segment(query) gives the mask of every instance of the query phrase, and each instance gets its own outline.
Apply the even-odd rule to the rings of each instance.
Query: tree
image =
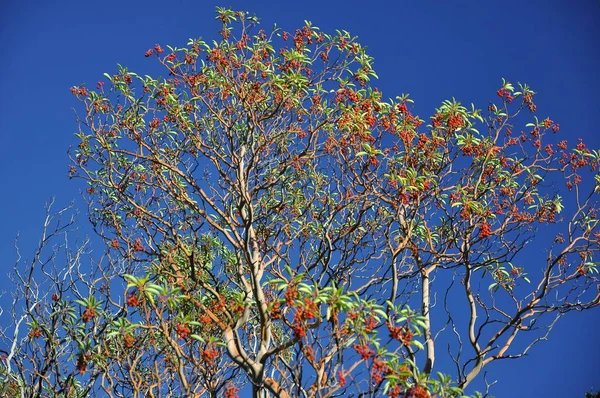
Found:
[[[492,361],[523,356],[550,332],[556,320],[565,313],[598,306],[598,197],[600,152],[555,139],[560,126],[550,119],[537,119],[534,90],[505,81],[485,112],[453,100],[443,102],[427,122],[413,114],[409,95],[387,101],[373,85],[373,60],[345,30],[329,36],[309,23],[294,32],[259,30],[255,16],[218,8],[222,40],[211,43],[195,38],[182,48],[154,46],[144,56],[156,58],[169,78],[142,77],[122,67],[91,90],[82,85],[70,89],[83,105],[70,176],[85,181],[91,226],[107,243],[106,255],[84,268],[89,246],[52,246],[53,239],[67,236],[75,221],[62,222],[66,209],[47,219],[39,249],[27,267],[16,266],[15,279],[20,290],[14,301],[13,325],[4,329],[3,392],[19,396],[88,396],[96,391],[109,396],[234,396],[244,388],[256,397],[334,396],[457,397]],[[452,376],[433,375],[440,348],[445,346],[456,370]]]

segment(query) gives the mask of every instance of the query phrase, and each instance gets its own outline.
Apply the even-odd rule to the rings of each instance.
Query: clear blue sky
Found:
[[[550,116],[561,124],[561,133],[570,138],[584,137],[590,147],[600,148],[598,127],[600,80],[600,4],[598,0],[559,1],[509,0],[501,2],[475,1],[389,0],[222,1],[218,3],[203,0],[141,1],[24,0],[0,2],[0,174],[2,193],[0,200],[0,262],[3,275],[10,270],[16,257],[13,246],[14,237],[19,230],[24,254],[39,238],[44,205],[52,195],[63,205],[78,197],[82,185],[67,178],[67,148],[74,143],[75,122],[71,108],[77,106],[68,88],[86,82],[91,87],[107,72],[114,73],[118,62],[141,74],[154,71],[154,64],[143,57],[143,53],[155,43],[183,46],[189,37],[217,38],[218,25],[214,20],[214,6],[229,6],[257,14],[268,28],[274,23],[292,32],[308,19],[325,31],[344,29],[358,36],[375,59],[375,69],[381,79],[375,84],[389,97],[409,92],[417,103],[415,111],[425,119],[442,100],[450,97],[485,108],[499,86],[501,78],[529,83],[539,94],[536,98],[541,117]],[[549,341],[537,345],[527,358],[491,365],[489,380],[500,380],[492,392],[498,397],[582,397],[592,386],[600,390],[600,346],[597,332],[600,328],[599,310],[581,314],[569,314],[555,329]],[[0,276],[0,290],[11,289],[4,278]]]

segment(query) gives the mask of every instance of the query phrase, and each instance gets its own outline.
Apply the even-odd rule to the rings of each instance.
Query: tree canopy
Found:
[[[256,397],[322,397],[339,396],[458,397],[490,362],[520,357],[545,338],[562,314],[594,308],[600,301],[598,270],[599,233],[598,202],[600,152],[561,138],[559,123],[538,117],[533,89],[503,80],[494,100],[481,109],[448,99],[427,119],[413,114],[413,101],[404,93],[389,101],[374,85],[373,59],[349,32],[325,33],[308,23],[294,31],[260,29],[256,16],[218,8],[217,19],[223,23],[218,42],[192,38],[184,48],[155,45],[143,55],[160,63],[166,77],[141,76],[121,66],[91,89],[83,85],[70,89],[82,104],[78,116],[78,146],[72,151],[70,177],[85,181],[90,223],[107,244],[106,255],[92,260],[86,243],[73,248],[66,239],[75,223],[66,209],[47,218],[43,240],[30,262],[17,265],[13,323],[2,330],[1,392],[10,396],[235,396],[248,390]],[[437,370],[436,360],[443,356],[452,367]]]

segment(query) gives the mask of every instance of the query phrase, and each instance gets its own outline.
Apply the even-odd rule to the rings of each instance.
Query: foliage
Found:
[[[444,101],[427,122],[412,113],[412,100],[406,94],[389,101],[373,85],[373,60],[347,31],[327,35],[309,23],[294,32],[259,30],[255,16],[218,8],[222,40],[211,42],[193,38],[184,48],[154,46],[144,56],[156,58],[169,78],[143,77],[122,67],[92,90],[82,86],[71,88],[83,106],[70,175],[85,181],[91,224],[107,244],[106,256],[86,269],[87,246],[64,247],[66,266],[56,266],[58,248],[47,260],[42,255],[51,240],[66,234],[72,224],[49,218],[40,248],[27,268],[17,267],[16,282],[20,289],[11,326],[3,330],[6,356],[1,363],[4,393],[37,396],[87,396],[97,391],[109,396],[235,396],[244,389],[258,397],[327,396],[456,397],[494,360],[524,356],[535,343],[546,338],[556,319],[567,312],[598,306],[598,195],[600,154],[579,142],[574,145],[554,139],[560,126],[549,119],[538,120],[532,88],[504,82],[485,112],[454,100]],[[457,368],[452,377],[433,371],[439,346],[446,347]],[[557,237],[546,243],[536,234],[540,226]]]

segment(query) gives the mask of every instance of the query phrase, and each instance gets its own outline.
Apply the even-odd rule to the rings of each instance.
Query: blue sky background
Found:
[[[540,117],[549,116],[561,124],[561,134],[570,139],[584,138],[590,147],[600,149],[598,130],[600,78],[600,1],[561,1],[406,1],[358,0],[334,1],[228,1],[176,0],[165,2],[151,0],[139,1],[24,0],[0,3],[0,178],[2,190],[0,197],[0,291],[10,290],[10,286],[2,276],[11,269],[15,260],[14,239],[19,230],[22,253],[27,254],[39,239],[45,204],[52,195],[61,206],[80,196],[81,183],[67,179],[68,162],[66,151],[75,141],[76,124],[71,108],[78,106],[68,87],[84,83],[93,88],[104,72],[115,73],[117,62],[142,75],[155,73],[156,63],[143,58],[144,52],[156,43],[183,46],[190,37],[216,38],[219,25],[214,19],[214,7],[220,5],[255,13],[267,28],[274,23],[291,32],[308,20],[328,33],[342,28],[358,36],[375,60],[375,69],[380,78],[375,84],[389,97],[409,92],[416,101],[416,113],[425,119],[441,101],[450,97],[485,108],[499,86],[502,78],[529,83],[539,94],[536,98]],[[599,309],[582,314],[570,314],[559,323],[548,341],[537,345],[526,358],[491,365],[489,380],[500,380],[491,392],[498,397],[582,397],[592,387],[600,389]]]

